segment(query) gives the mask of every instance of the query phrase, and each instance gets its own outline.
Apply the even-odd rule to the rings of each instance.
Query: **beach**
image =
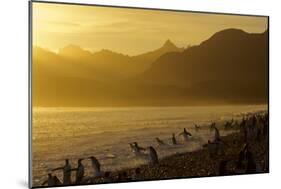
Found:
[[[192,127],[188,127],[188,129],[193,135],[188,141],[184,143],[177,134],[176,139],[177,137],[178,144],[174,146],[170,144],[168,139],[163,141],[168,144],[164,146],[159,146],[155,145],[155,141],[151,140],[148,143],[140,142],[141,147],[147,147],[148,145],[152,145],[158,153],[159,163],[155,165],[150,164],[146,153],[142,158],[137,157],[130,150],[127,143],[121,147],[129,150],[127,159],[129,164],[128,166],[119,167],[118,169],[111,169],[103,163],[105,162],[98,157],[101,164],[101,176],[97,177],[92,176],[90,161],[86,160],[82,163],[85,167],[85,177],[82,184],[93,184],[113,182],[123,182],[145,180],[168,179],[177,178],[194,177],[211,176],[220,175],[219,171],[221,162],[227,160],[227,168],[228,172],[223,175],[239,174],[243,174],[246,172],[234,172],[234,169],[239,153],[245,142],[243,138],[244,133],[239,129],[238,125],[234,122],[241,123],[241,118],[247,114],[242,114],[235,117],[236,113],[228,117],[220,120],[216,122],[216,126],[220,132],[221,138],[225,143],[225,153],[211,157],[208,149],[204,147],[209,140],[214,141],[214,131],[209,128],[210,122],[199,124],[201,130],[197,131]],[[264,138],[258,142],[251,140],[251,150],[254,155],[257,167],[255,173],[262,172],[267,172],[265,155],[267,147],[267,139]],[[78,154],[71,161],[72,168],[77,166],[77,159],[91,156],[87,154]],[[104,152],[106,156],[106,160],[118,164],[114,155],[110,156]],[[52,166],[52,168],[63,166],[64,160],[62,159]],[[62,180],[62,172],[52,173]],[[267,112],[264,110],[257,111],[251,113],[251,115]],[[231,121],[233,122],[233,126],[229,128],[224,124]],[[75,175],[73,172],[72,176],[72,180],[75,181]],[[126,163],[125,159],[122,163]]]
[[[210,158],[207,149],[203,149],[196,151],[180,154],[173,155],[160,160],[159,164],[155,165],[144,165],[139,167],[139,174],[136,175],[136,169],[130,169],[124,170],[117,172],[112,172],[112,180],[108,181],[103,178],[98,178],[88,184],[94,184],[112,182],[144,181],[153,180],[165,179],[188,178],[198,177],[217,176],[233,175],[246,174],[250,174],[245,172],[241,173],[231,171],[235,169],[235,163],[238,159],[238,155],[244,143],[242,141],[242,136],[236,133],[223,137],[223,140],[229,145],[226,150],[225,154],[221,156],[217,156],[213,158]],[[258,144],[252,144],[252,149],[254,153],[255,159],[258,165],[258,171],[250,173],[267,173],[270,171],[267,169],[263,169],[264,164],[266,164],[265,156],[269,154],[264,154],[267,148],[267,141],[263,141]],[[227,168],[229,171],[222,175],[219,171],[220,163],[225,160],[229,160],[229,164]],[[124,171],[126,176],[120,179],[120,175],[124,175]]]

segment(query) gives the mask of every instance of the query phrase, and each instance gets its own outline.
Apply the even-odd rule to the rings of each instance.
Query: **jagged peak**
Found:
[[[177,48],[175,44],[170,41],[172,40],[168,39],[167,39],[163,45],[163,47],[168,47]]]

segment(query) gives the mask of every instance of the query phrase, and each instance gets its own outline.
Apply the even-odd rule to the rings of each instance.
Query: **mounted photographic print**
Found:
[[[30,141],[30,187],[45,187],[98,184],[200,177],[262,173],[269,173],[269,20],[268,16],[243,15],[124,7],[32,1],[30,7]]]

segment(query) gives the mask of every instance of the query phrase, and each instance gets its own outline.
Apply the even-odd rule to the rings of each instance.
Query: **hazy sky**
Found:
[[[265,31],[267,27],[267,18],[262,17],[237,16],[210,14],[180,12],[160,11],[102,7],[69,5],[61,4],[33,3],[33,41],[34,45],[43,47],[55,51],[69,44],[75,44],[92,51],[97,51],[101,49],[108,49],[125,54],[134,55],[159,48],[168,38],[180,47],[185,47],[189,45],[199,44],[203,40],[207,39],[216,32],[228,28],[239,28],[252,33],[260,33]]]

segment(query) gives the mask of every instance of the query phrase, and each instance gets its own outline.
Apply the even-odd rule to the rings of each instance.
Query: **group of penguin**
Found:
[[[216,123],[212,122],[209,127],[211,132],[215,131],[214,132],[214,141],[208,140],[208,143],[203,145],[203,148],[207,148],[210,156],[224,154],[224,148],[226,144],[221,139],[220,133],[218,128],[216,127]],[[156,151],[151,145],[147,148],[140,147],[137,142],[129,143],[129,144],[132,151],[136,156],[141,155],[145,153],[148,154],[151,163],[153,164],[158,163],[158,156]],[[179,136],[183,136],[184,142],[188,142],[192,136],[192,134],[185,129],[184,127],[183,132],[182,131],[179,135]],[[165,146],[170,145],[166,143],[162,140],[160,138],[156,137],[155,139],[158,146]],[[174,133],[173,132],[171,140],[171,145],[176,145],[179,144],[176,139],[176,137]],[[196,124],[194,126],[195,131],[198,132],[202,128]]]
[[[247,117],[243,117],[243,118],[240,124],[235,123],[243,137],[242,141],[244,143],[236,159],[223,160],[219,162],[219,168],[218,175],[244,174],[254,173],[268,171],[269,167],[268,166],[268,130],[269,132],[268,125],[268,114],[255,115],[251,115]],[[254,155],[252,147],[258,145],[262,139],[264,140],[266,145],[264,151],[261,155],[263,160],[263,165],[261,165],[257,162],[257,158],[261,158]],[[234,169],[230,170],[227,169],[227,165],[231,163],[231,162],[235,164]],[[229,124],[228,127],[232,127]]]
[[[81,184],[84,178],[85,172],[85,168],[83,164],[82,163],[83,160],[90,159],[93,171],[93,177],[95,177],[101,175],[101,166],[98,160],[93,156],[90,157],[82,159],[78,159],[76,168],[72,168],[72,167],[68,159],[65,160],[65,165],[61,167],[56,168],[51,170],[53,172],[58,170],[62,170],[63,174],[63,181],[61,182],[56,176],[51,173],[48,173],[48,179],[42,183],[43,187],[46,183],[49,186],[69,185],[76,184]],[[76,181],[72,182],[71,177],[71,173],[72,171],[76,171],[76,175],[75,180]]]
[[[43,186],[47,184],[49,186],[70,185],[76,184],[80,184],[85,181],[85,168],[83,164],[82,165],[82,161],[86,159],[90,159],[94,175],[93,174],[93,178],[102,175],[100,167],[102,167],[101,166],[98,160],[94,156],[90,156],[92,157],[82,159],[78,159],[77,164],[77,168],[72,168],[72,167],[68,159],[65,160],[65,165],[51,170],[52,172],[60,170],[62,170],[63,174],[63,179],[62,183],[57,177],[58,176],[51,174],[53,173],[48,173],[48,178],[42,184]],[[151,164],[158,164],[159,162],[158,156],[156,150],[151,146],[150,146],[146,148],[140,147],[137,142],[132,142],[134,143],[129,143],[130,146],[135,155],[139,155],[143,153],[147,153]],[[189,136],[192,136],[189,132],[188,133],[184,127],[184,131],[178,135],[183,135],[184,139],[187,140]],[[71,172],[72,172],[75,171],[76,173],[75,181],[73,183],[71,180]],[[176,138],[174,133],[172,136],[172,144],[175,145],[177,144]],[[166,145],[163,141],[158,138],[156,138],[156,142],[157,141],[159,145]]]
[[[233,127],[235,125],[239,127],[240,131],[244,136],[244,144],[240,152],[236,161],[236,167],[235,171],[231,171],[227,170],[227,166],[229,162],[234,160],[223,160],[219,162],[218,173],[220,175],[234,174],[245,173],[252,173],[256,172],[256,165],[253,154],[250,149],[249,144],[254,135],[254,139],[258,140],[261,134],[265,137],[269,135],[267,130],[268,126],[268,115],[260,116],[253,115],[243,119],[239,125],[236,121],[233,125],[233,120],[225,123],[225,128]],[[52,172],[48,174],[48,179],[42,183],[43,186],[47,184],[49,186],[69,185],[80,184],[84,182],[88,179],[94,178],[99,176],[103,176],[106,178],[110,178],[107,171],[104,175],[101,171],[101,165],[99,161],[93,156],[86,158],[82,159],[78,159],[76,168],[72,168],[72,167],[68,159],[65,160],[65,165],[51,170]],[[219,130],[216,126],[216,123],[211,123],[209,127],[210,131],[214,131],[214,137],[213,141],[208,140],[208,143],[203,145],[203,148],[207,148],[210,157],[213,157],[217,155],[223,155],[225,152],[225,146],[228,146],[221,138]],[[155,149],[151,146],[144,148],[139,146],[137,142],[128,143],[132,151],[136,156],[143,154],[148,155],[150,164],[154,165],[159,163],[158,155]],[[91,161],[93,172],[93,176],[85,179],[85,168],[81,161],[88,159]],[[192,135],[192,134],[185,129],[178,136],[182,135],[184,140],[188,141]],[[62,170],[63,174],[63,180],[62,182],[54,175],[51,173],[58,170]],[[169,145],[157,137],[155,139],[159,147],[160,146]],[[172,135],[171,142],[172,145],[178,145],[174,132]],[[71,172],[75,170],[76,174],[75,180],[76,181],[72,182],[71,177]],[[197,132],[202,128],[195,124],[194,127],[195,131]]]
[[[137,142],[132,142],[134,143],[129,143],[129,145],[132,151],[136,156],[143,155],[147,154],[149,158],[151,164],[156,164],[159,162],[157,153],[154,147],[150,146],[146,148],[140,147]],[[182,132],[178,135],[180,136],[182,135],[184,139],[184,141],[188,141],[192,134],[189,132],[184,128],[183,132]],[[155,139],[157,143],[158,146],[164,146],[169,145],[159,138],[157,136]],[[172,135],[171,141],[172,145],[177,145],[178,143],[176,139],[174,132]],[[198,127],[200,126],[195,125]]]

